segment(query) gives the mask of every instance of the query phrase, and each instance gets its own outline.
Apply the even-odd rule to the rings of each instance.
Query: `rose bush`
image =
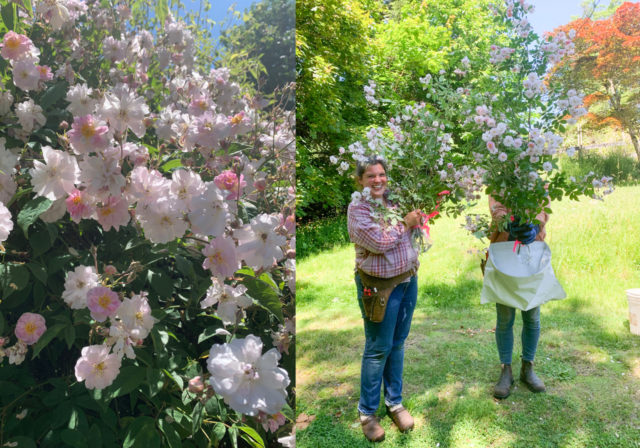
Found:
[[[290,442],[293,414],[295,253],[294,202],[294,116],[278,105],[279,94],[288,97],[287,87],[269,101],[234,82],[227,67],[210,68],[196,57],[198,41],[185,24],[169,14],[166,0],[143,19],[125,3],[91,0],[45,0],[37,2],[1,2],[0,46],[0,398],[0,442],[25,446],[262,446]]]

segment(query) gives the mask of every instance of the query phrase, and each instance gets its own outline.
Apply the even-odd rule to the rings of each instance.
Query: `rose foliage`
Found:
[[[0,369],[0,445],[99,447],[275,446],[278,439],[289,444],[293,418],[295,253],[294,188],[294,116],[280,105],[278,95],[270,102],[242,90],[226,67],[206,68],[196,58],[199,41],[184,23],[169,12],[167,1],[156,2],[155,14],[131,20],[141,2],[60,0],[0,2]],[[277,91],[285,98],[292,94],[286,87]]]

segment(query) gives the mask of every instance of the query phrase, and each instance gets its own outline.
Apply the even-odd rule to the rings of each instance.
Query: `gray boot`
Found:
[[[509,396],[514,380],[512,373],[512,369],[510,364],[502,364],[502,368],[500,377],[498,381],[494,387],[494,392],[493,394],[495,398],[502,399],[506,398]]]
[[[533,370],[533,362],[531,361],[522,360],[522,363],[520,375],[520,380],[527,385],[528,388],[533,392],[544,392],[546,389],[544,384],[542,380],[537,376]]]

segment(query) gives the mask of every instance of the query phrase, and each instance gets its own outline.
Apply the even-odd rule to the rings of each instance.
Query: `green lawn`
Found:
[[[432,227],[433,248],[421,257],[418,303],[406,347],[404,404],[416,419],[416,428],[408,434],[400,434],[386,417],[381,421],[387,435],[383,446],[420,447],[640,447],[640,337],[630,334],[625,289],[640,287],[640,187],[621,187],[604,202],[590,200],[556,203],[547,230],[555,271],[568,296],[565,300],[548,303],[542,308],[542,331],[536,359],[537,370],[547,385],[547,394],[533,394],[517,382],[511,396],[502,402],[492,399],[492,387],[500,372],[494,336],[495,307],[478,303],[482,282],[478,255],[472,252],[484,246],[461,229],[461,221],[444,218]],[[299,261],[297,276],[297,407],[300,422],[297,437],[297,447],[364,447],[372,445],[362,435],[357,418],[360,361],[364,343],[362,324],[353,282],[353,247],[343,246]],[[515,328],[514,370],[519,368],[521,317],[517,317]]]

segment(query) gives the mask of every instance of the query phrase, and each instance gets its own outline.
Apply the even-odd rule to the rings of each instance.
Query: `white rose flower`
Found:
[[[62,198],[72,191],[79,182],[80,172],[76,158],[62,151],[55,150],[49,146],[43,146],[42,151],[45,163],[35,160],[34,167],[28,171],[32,178],[31,182],[36,193],[36,196],[43,196],[49,199],[54,200]]]
[[[543,165],[543,169],[548,172],[550,172],[553,168],[551,162],[544,162]]]
[[[82,309],[87,307],[87,294],[90,289],[99,286],[98,280],[98,276],[95,271],[95,268],[87,266],[81,265],[76,267],[74,271],[67,273],[64,288],[62,295],[63,300],[73,309]]]
[[[252,299],[245,295],[247,289],[244,285],[240,285],[234,288],[229,285],[221,283],[214,277],[212,286],[207,290],[207,294],[204,300],[200,304],[201,308],[206,308],[218,304],[216,312],[216,315],[222,319],[224,325],[236,324],[238,320],[238,311],[247,308],[253,304]]]
[[[286,245],[286,238],[275,231],[280,223],[280,219],[274,215],[261,214],[252,220],[250,224],[240,231],[234,232],[237,234],[240,245],[238,248],[238,252],[248,265],[257,269],[268,269],[273,266],[274,262],[279,261],[284,255],[280,246]]]
[[[287,393],[286,388],[290,382],[287,371],[277,366],[280,355],[277,349],[273,348],[261,356],[263,344],[259,337],[250,334],[246,338],[236,339],[227,344],[215,344],[211,348],[207,363],[207,367],[212,376],[210,382],[215,392],[222,396],[225,402],[237,412],[251,416],[256,416],[261,411],[267,414],[272,415],[280,411],[286,402]]]

